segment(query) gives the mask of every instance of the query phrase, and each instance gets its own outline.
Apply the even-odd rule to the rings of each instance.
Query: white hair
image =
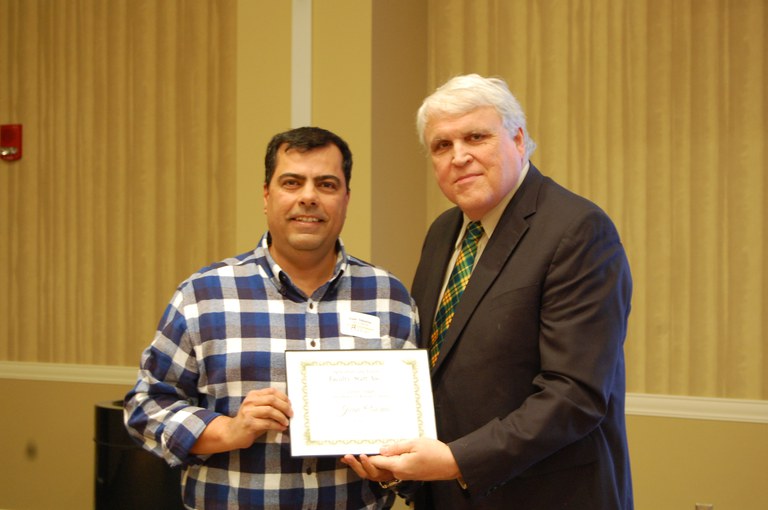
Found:
[[[424,100],[417,113],[417,129],[419,138],[422,144],[426,146],[424,131],[429,120],[436,116],[446,115],[451,116],[464,114],[481,107],[490,106],[494,108],[501,117],[503,125],[512,137],[516,136],[518,129],[522,129],[526,154],[526,158],[530,156],[536,148],[536,144],[530,137],[527,131],[525,114],[517,100],[510,91],[506,83],[498,78],[488,78],[474,74],[453,77]]]

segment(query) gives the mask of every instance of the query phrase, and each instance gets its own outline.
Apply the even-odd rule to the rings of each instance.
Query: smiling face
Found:
[[[278,150],[276,167],[270,182],[264,186],[264,202],[268,226],[272,239],[270,250],[275,261],[282,265],[288,263],[295,265],[313,264],[331,260],[335,261],[335,245],[344,224],[348,202],[350,197],[342,168],[342,156],[340,150],[333,144],[305,151],[294,149],[286,150],[287,144],[283,144]]]
[[[471,220],[479,220],[499,203],[516,185],[525,162],[525,149],[523,131],[519,128],[514,137],[504,128],[501,117],[492,106],[481,107],[461,115],[447,116],[435,115],[426,122],[424,136],[432,161],[437,183],[446,197],[461,208]]]

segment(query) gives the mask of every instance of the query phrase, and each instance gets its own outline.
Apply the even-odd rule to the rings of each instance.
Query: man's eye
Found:
[[[319,183],[319,187],[327,189],[335,189],[336,187],[335,183],[329,181],[326,181]]]
[[[488,136],[484,133],[473,133],[469,135],[468,139],[471,141],[481,141],[483,140]]]
[[[446,140],[436,141],[432,146],[432,152],[435,153],[439,153],[445,150],[451,146],[450,142]]]

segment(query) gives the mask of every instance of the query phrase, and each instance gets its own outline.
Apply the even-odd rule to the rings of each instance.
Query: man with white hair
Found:
[[[421,334],[420,347],[430,348],[434,397],[439,440],[418,439],[385,447],[379,456],[344,459],[360,474],[377,481],[391,475],[390,487],[403,480],[424,480],[415,496],[417,510],[492,509],[552,510],[558,508],[593,510],[634,508],[625,424],[625,372],[623,348],[633,286],[627,259],[614,223],[597,205],[568,191],[541,173],[529,160],[535,145],[527,133],[524,113],[504,81],[471,74],[451,79],[425,100],[418,113],[418,132],[431,158],[437,183],[446,197],[457,205],[438,216],[428,231],[411,291],[420,312]]]

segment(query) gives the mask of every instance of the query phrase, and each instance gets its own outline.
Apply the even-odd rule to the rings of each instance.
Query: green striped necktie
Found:
[[[429,348],[430,362],[433,367],[436,363],[446,333],[452,321],[455,308],[458,303],[470,277],[474,263],[478,242],[483,233],[483,228],[479,220],[468,224],[459,254],[451,273],[436,316],[433,325]]]

